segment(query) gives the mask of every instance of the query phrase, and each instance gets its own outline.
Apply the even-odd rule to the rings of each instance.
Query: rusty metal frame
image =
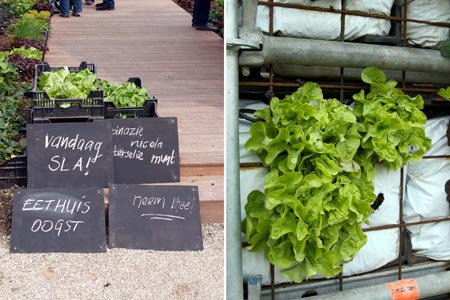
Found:
[[[334,13],[341,14],[340,42],[344,42],[345,24],[345,15],[354,16],[369,17],[401,22],[401,47],[407,47],[406,30],[407,26],[407,22],[414,22],[434,26],[450,28],[450,23],[425,21],[426,20],[408,19],[407,14],[407,9],[409,1],[404,1],[402,5],[402,16],[389,16],[356,11],[345,10],[347,0],[341,0],[341,9],[314,7],[297,4],[281,3],[275,3],[274,0],[269,0],[265,1],[258,1],[258,4],[268,6],[269,10],[269,37],[274,35],[273,29],[274,17],[273,11],[275,7],[280,7],[304,10]],[[410,226],[450,221],[450,217],[444,218],[438,218],[416,222],[404,223],[403,215],[404,169],[400,168],[399,220],[399,224],[392,224],[380,226],[376,226],[363,229],[364,232],[383,230],[395,228],[399,228],[399,253],[397,261],[398,267],[398,280],[402,279],[402,268],[404,263],[403,252],[402,254],[404,241],[403,237],[404,229]],[[247,81],[239,82],[239,87],[267,87],[272,94],[274,87],[296,88],[302,86],[302,82],[276,82],[274,79],[273,64],[269,64],[269,76],[267,82],[255,82]],[[344,91],[351,90],[369,89],[367,86],[360,86],[356,84],[346,84],[344,78],[345,68],[340,66],[340,84],[318,83],[322,89],[332,89],[340,91],[340,100],[344,101]],[[434,96],[440,86],[431,84],[426,87],[406,86],[406,72],[402,70],[401,90],[407,92],[428,93]],[[271,284],[270,285],[272,300],[276,300],[275,283],[275,275],[274,266],[270,265]],[[259,163],[241,163],[241,168],[247,168],[262,167],[263,165]],[[422,159],[449,159],[450,155],[437,155],[435,156],[426,156]],[[343,283],[345,279],[342,272],[338,275],[339,285],[339,290],[343,291]],[[247,243],[242,243],[243,247],[247,246]]]

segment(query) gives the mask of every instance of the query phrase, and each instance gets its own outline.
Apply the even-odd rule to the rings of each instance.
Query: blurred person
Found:
[[[82,10],[82,0],[60,0],[59,6],[59,12],[60,10],[59,16],[66,18],[70,17],[69,16],[70,10],[72,6],[72,16],[79,17],[81,16],[80,13]]]
[[[194,0],[194,6],[193,13],[192,26],[197,30],[207,30],[212,31],[217,30],[219,29],[212,24],[208,22],[209,18],[210,8],[210,0]]]
[[[102,11],[103,10],[114,10],[115,8],[115,4],[114,0],[102,0],[104,1],[96,5],[96,10]]]

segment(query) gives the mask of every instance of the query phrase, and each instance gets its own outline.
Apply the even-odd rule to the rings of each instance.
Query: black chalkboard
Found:
[[[114,248],[149,249],[156,250],[203,250],[199,206],[198,187],[194,186],[127,185],[112,184],[109,191],[109,247]]]
[[[180,178],[180,171],[177,118],[132,118],[128,119],[112,119],[113,149],[115,177],[115,183],[150,183],[173,182],[179,182]]]
[[[72,189],[21,189],[15,190],[13,202],[13,217],[10,252],[26,253],[43,252],[106,252],[106,232],[103,188],[74,188]]]
[[[107,187],[113,180],[114,173],[113,168],[111,126],[110,122],[90,122],[88,123],[67,123],[33,124],[27,124],[27,151],[28,173],[28,186],[41,188],[52,187]]]

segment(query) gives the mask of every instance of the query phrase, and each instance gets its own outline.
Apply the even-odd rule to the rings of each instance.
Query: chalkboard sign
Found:
[[[173,182],[179,182],[180,178],[180,170],[178,138],[177,118],[132,118],[128,119],[112,119],[113,149],[115,177],[115,183],[150,183]]]
[[[41,188],[50,187],[107,187],[113,180],[114,173],[113,168],[111,126],[110,122],[90,122],[88,123],[62,123],[40,124],[27,124],[27,131],[28,186]]]
[[[104,197],[102,188],[75,188],[73,189],[21,189],[15,190],[13,205],[13,217],[10,252],[28,253],[41,252],[106,252],[106,231],[104,207]]]
[[[109,247],[114,248],[149,249],[156,250],[203,250],[199,207],[198,186],[167,186],[145,185],[122,185],[112,184],[109,191]]]

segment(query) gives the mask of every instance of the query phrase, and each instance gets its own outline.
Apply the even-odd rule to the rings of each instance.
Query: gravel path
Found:
[[[27,299],[45,300],[86,299],[104,300],[119,299],[129,300],[134,299],[144,300],[161,299],[206,299],[210,300],[224,299],[224,290],[223,286],[224,278],[224,230],[222,224],[207,224],[203,226],[203,234],[204,250],[197,252],[176,252],[109,249],[107,253],[95,254],[70,254],[62,253],[40,254],[9,254],[9,239],[0,234],[0,299],[14,300]]]

